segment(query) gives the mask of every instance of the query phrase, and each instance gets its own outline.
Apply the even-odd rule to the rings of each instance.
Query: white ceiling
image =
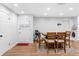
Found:
[[[4,3],[2,4],[9,8],[17,14],[25,14],[32,15],[38,17],[66,17],[79,16],[79,3],[65,3],[63,4],[59,3],[61,4],[57,3],[18,3],[18,6],[16,7],[15,8],[14,3]],[[50,10],[47,10],[47,8],[50,8]],[[24,13],[20,13],[23,11],[24,11]],[[70,8],[70,9],[69,10],[69,8]]]

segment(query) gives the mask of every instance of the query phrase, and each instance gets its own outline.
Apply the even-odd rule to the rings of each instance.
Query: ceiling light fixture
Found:
[[[18,7],[18,4],[12,4],[16,7]]]
[[[47,12],[48,11],[52,8],[47,8]]]
[[[74,9],[71,7],[68,9],[72,11]]]

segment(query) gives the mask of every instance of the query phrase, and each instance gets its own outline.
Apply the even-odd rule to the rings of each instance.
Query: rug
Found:
[[[17,43],[16,47],[17,46],[29,46],[31,44],[29,43]]]

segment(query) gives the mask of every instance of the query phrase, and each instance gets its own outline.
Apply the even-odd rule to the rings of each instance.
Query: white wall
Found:
[[[17,37],[17,15],[12,12],[5,7],[1,5],[0,6],[0,35],[3,35],[2,39],[0,36],[0,55],[1,55],[5,52],[11,47],[12,47],[12,45],[16,43]]]
[[[77,32],[77,36],[76,40],[79,40],[79,18],[78,16],[76,21],[75,19],[75,23],[77,27],[76,34]]]
[[[53,31],[57,32],[62,31],[71,31],[71,29],[73,25],[73,19],[75,18],[59,18],[61,17],[55,18],[47,18],[41,17],[43,18],[37,17],[35,17],[34,20],[34,30],[37,29],[41,32],[46,32]],[[62,25],[61,26],[57,26],[57,23],[61,23]]]
[[[18,42],[23,43],[21,42],[32,43],[33,41],[33,16],[27,15],[19,15],[18,18]],[[22,25],[26,25],[25,26],[24,28]],[[19,27],[21,26],[22,26],[23,27]],[[29,24],[28,25],[28,23],[29,23]]]
[[[39,31],[45,33],[50,31],[51,33],[51,31],[54,32],[58,32],[69,31],[73,32],[72,28],[74,24],[77,26],[77,17],[54,17],[48,18],[50,17],[46,18],[48,17],[44,18],[46,17],[34,17],[34,23],[33,21],[34,26],[33,24],[34,28],[34,30],[38,29]],[[76,34],[75,33],[76,37],[74,39],[71,35],[71,40],[79,40],[77,39],[78,35],[77,34],[78,34],[77,30],[74,31]],[[62,25],[61,26],[57,26],[57,23],[61,23]]]

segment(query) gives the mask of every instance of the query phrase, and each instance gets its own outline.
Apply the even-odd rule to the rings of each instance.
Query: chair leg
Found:
[[[39,49],[40,47],[40,42],[39,44]]]
[[[49,53],[49,49],[47,47],[47,53]]]
[[[40,39],[39,41],[39,49],[40,47]]]
[[[66,54],[66,48],[64,43],[64,51]]]
[[[45,42],[45,47],[47,50],[47,42]]]
[[[47,42],[47,53],[49,53],[49,45],[48,47],[49,44]]]
[[[46,48],[46,43],[44,46],[45,50]]]
[[[69,42],[69,48],[71,48],[70,43],[70,39]]]
[[[45,49],[47,49],[47,43],[45,41]]]
[[[56,46],[54,42],[54,48],[56,54]]]
[[[57,51],[58,49],[58,41],[57,43]]]

